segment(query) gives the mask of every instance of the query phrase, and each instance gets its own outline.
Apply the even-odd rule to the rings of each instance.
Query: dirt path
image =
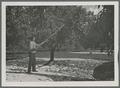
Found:
[[[10,82],[32,82],[45,81],[54,81],[50,78],[45,76],[40,76],[39,74],[39,76],[31,74],[21,73],[7,73],[7,77],[6,80]]]

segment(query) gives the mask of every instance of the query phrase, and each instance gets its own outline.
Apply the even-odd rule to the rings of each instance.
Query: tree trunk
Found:
[[[52,63],[54,60],[54,56],[55,48],[57,47],[52,47],[50,50],[50,60],[46,63],[43,65],[42,66],[48,65]]]
[[[52,47],[50,51],[50,61],[54,61],[54,57],[55,47]]]

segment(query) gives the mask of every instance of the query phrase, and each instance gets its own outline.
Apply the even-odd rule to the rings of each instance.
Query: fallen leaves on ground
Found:
[[[40,67],[42,65],[47,62],[48,61],[46,61],[39,59],[36,64],[37,64],[36,69],[37,67],[38,72],[36,73],[39,74],[39,76],[37,75],[37,78],[35,74],[31,74],[31,79],[35,80],[34,77],[38,79],[37,81],[40,81],[41,74],[43,76],[48,77],[49,81],[51,78],[51,80],[56,81],[78,81],[83,80],[81,81],[87,80],[87,81],[91,80],[95,80],[94,79],[92,75],[93,73],[93,69],[97,66],[103,63],[105,61],[91,60],[86,60],[88,59],[80,60],[77,61],[76,59],[75,61],[71,60],[55,60],[54,63],[46,66]],[[28,75],[28,74],[24,73],[27,71],[28,63],[28,58],[23,58],[25,59],[8,60],[7,63],[7,79],[5,79],[9,81],[12,80],[20,81],[20,77],[22,77],[23,78],[22,82],[24,80],[24,76],[25,75]],[[21,75],[19,75],[16,73],[21,73],[25,74],[23,75],[19,74]],[[19,76],[18,77],[18,78],[15,77]],[[42,72],[44,73],[43,75]],[[62,74],[60,75],[57,74]],[[40,75],[40,73],[40,71],[41,73]],[[26,76],[28,77],[30,76]],[[47,73],[49,74],[46,74]],[[42,81],[42,78],[41,79]]]

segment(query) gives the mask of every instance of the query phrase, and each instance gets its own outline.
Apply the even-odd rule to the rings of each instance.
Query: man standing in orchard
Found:
[[[39,44],[38,45],[35,41],[35,37],[32,37],[30,40],[30,44],[29,48],[30,46],[29,54],[29,58],[28,69],[28,73],[31,73],[31,69],[33,72],[37,72],[36,69],[36,57],[35,57],[37,50],[37,48],[41,47],[44,43],[48,41],[48,39],[44,41]]]
[[[36,44],[35,39],[35,37],[32,37],[30,40],[30,45],[29,58],[28,71],[28,73],[31,73],[31,69],[33,72],[36,72],[36,58],[35,58],[37,46],[39,44]]]

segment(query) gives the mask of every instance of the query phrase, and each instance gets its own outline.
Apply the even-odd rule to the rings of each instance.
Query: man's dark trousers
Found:
[[[31,71],[32,68],[32,71],[36,71],[36,62],[35,53],[31,52],[29,52],[29,60],[28,69],[28,73],[32,72]]]

